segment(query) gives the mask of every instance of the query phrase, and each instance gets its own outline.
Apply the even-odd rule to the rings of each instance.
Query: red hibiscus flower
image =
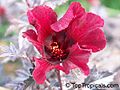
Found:
[[[83,71],[85,75],[89,75],[89,68],[87,64],[88,63],[91,52],[96,52],[103,49],[104,48],[106,44],[106,40],[103,31],[99,28],[103,26],[104,22],[100,17],[94,14],[85,12],[84,8],[81,7],[80,3],[76,2],[72,2],[70,6],[65,14],[61,19],[57,21],[57,16],[56,14],[50,7],[46,6],[38,6],[34,8],[27,13],[30,24],[34,26],[35,27],[35,31],[31,29],[24,32],[23,36],[27,38],[38,50],[42,55],[42,58],[35,58],[34,56],[35,63],[36,61],[36,66],[33,72],[33,77],[38,84],[41,84],[45,82],[47,72],[54,68],[60,70],[61,70],[67,74],[69,73],[71,69],[78,67],[82,71]]]
[[[5,10],[1,5],[0,7],[0,16],[3,16],[5,14]]]

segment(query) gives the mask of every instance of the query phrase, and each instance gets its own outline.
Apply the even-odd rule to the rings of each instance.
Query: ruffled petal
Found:
[[[74,44],[70,49],[70,53],[68,59],[68,60],[78,67],[83,71],[85,75],[88,75],[89,73],[89,66],[88,68],[87,63],[91,54],[91,51],[85,50],[80,48],[78,44]],[[67,61],[67,60],[66,59],[66,61]]]
[[[85,34],[83,37],[81,37],[79,41],[79,45],[83,48],[88,49],[92,49],[93,52],[96,52],[103,49],[106,45],[106,39],[102,30],[98,29],[97,29],[95,30],[94,30]]]
[[[36,62],[36,66],[32,74],[34,79],[35,80],[37,84],[43,84],[46,79],[46,73],[52,69],[53,67],[51,64],[44,60],[39,60],[41,59],[34,58]]]
[[[83,62],[79,61],[75,58],[72,58],[70,59],[72,63],[79,67],[85,75],[88,75],[90,72],[90,70],[87,64],[85,63],[81,63]]]
[[[84,63],[88,63],[89,58],[91,54],[91,51],[90,50],[86,50],[79,47],[81,46],[77,45],[79,44],[78,43],[74,44],[69,50],[70,50],[69,58],[73,58],[73,57]]]
[[[27,13],[30,24],[31,24],[37,28],[37,26],[40,26],[46,30],[48,30],[49,32],[50,26],[50,25],[57,21],[57,15],[56,14],[50,7],[46,6],[38,6],[33,9],[28,11]]]
[[[27,38],[39,51],[42,51],[42,46],[40,45],[42,45],[39,41],[38,43],[37,37],[38,37],[35,31],[31,29],[29,30],[28,30],[25,32],[23,32],[23,37]]]
[[[30,29],[25,32],[23,32],[23,37],[27,37],[28,38],[30,42],[34,42],[35,41],[36,43],[37,39],[37,35],[35,31],[31,29]]]
[[[103,27],[104,23],[104,20],[99,16],[92,13],[86,13],[86,17],[85,21],[82,26],[82,29],[85,30],[95,30],[96,28]]]
[[[42,42],[50,33],[51,35],[52,29],[51,31],[50,25],[56,22],[57,20],[57,15],[56,14],[50,7],[46,6],[38,6],[34,8],[35,9],[30,10],[27,12],[28,18],[29,21],[31,25],[32,25],[36,28],[38,35],[38,41]]]
[[[66,61],[62,63],[64,68],[65,68],[65,73],[68,74],[70,73],[70,69],[71,70],[77,67],[77,66],[72,63],[71,61],[67,60]]]
[[[104,35],[104,34],[99,28],[102,27],[103,27],[104,23],[104,20],[100,18],[100,17],[96,15],[91,13],[87,13],[87,14],[83,16],[85,17],[79,18],[77,19],[72,22],[72,23],[69,27],[68,33],[70,36],[71,37],[77,42],[80,42],[79,45],[84,45],[84,40],[81,40],[85,37],[86,37],[87,39],[85,40],[89,41],[89,43],[86,48],[87,49],[92,49],[93,53],[94,52],[98,51],[104,48],[105,46],[105,40],[106,42]],[[92,33],[96,34],[93,36],[97,36],[95,37],[91,40],[89,38],[92,38],[92,34],[93,35]],[[98,46],[94,46],[98,44],[94,44],[97,43],[100,45]],[[90,43],[92,46],[89,46]],[[96,51],[95,48],[92,47],[96,47]],[[100,30],[98,31],[98,29]],[[87,37],[87,36],[89,37],[87,38]],[[83,41],[83,43],[81,42]],[[89,36],[88,35],[89,35],[91,36]],[[101,45],[102,44],[104,45]],[[87,48],[88,47],[90,48]]]
[[[63,30],[68,27],[72,20],[78,17],[82,17],[83,16],[85,12],[84,8],[82,8],[80,3],[78,2],[75,2],[71,3],[71,4],[68,9],[64,16],[57,22],[55,22],[55,23],[51,25],[51,27],[54,31],[58,32],[62,30]]]

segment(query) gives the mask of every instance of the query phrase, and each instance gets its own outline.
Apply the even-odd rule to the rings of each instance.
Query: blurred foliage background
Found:
[[[108,44],[113,45],[115,45],[113,46],[109,46],[113,48],[115,46],[116,47],[118,47],[120,50],[120,26],[119,28],[120,24],[120,0],[99,0],[101,3],[100,7],[101,6],[102,6],[107,14],[107,18],[103,19],[105,20],[105,28],[104,28],[106,35],[108,43]],[[2,4],[3,0],[0,0],[0,9],[1,7],[1,6],[5,8],[6,13],[3,14],[5,15],[0,16],[0,46],[3,45],[9,45],[9,42],[14,41],[15,41],[12,37],[12,40],[10,39],[11,37],[16,35],[18,38],[19,27],[18,29],[15,25],[16,28],[15,29],[13,28],[11,33],[7,36],[6,37],[6,32],[10,26],[12,26],[13,23],[17,25],[16,21],[15,23],[13,19],[9,16],[11,12],[11,16],[12,16],[19,20],[17,21],[19,22],[20,17],[19,17],[23,11],[16,10],[16,9],[20,9],[20,10],[25,8],[26,4],[23,5],[25,6],[20,6],[20,8],[15,6],[15,3],[19,2],[19,5],[22,5],[23,1],[26,1],[24,0],[11,0],[12,2],[11,4],[9,1],[10,5],[6,4]],[[60,1],[65,1],[67,1],[63,3],[59,5],[59,4],[53,9],[57,12],[57,13],[59,17],[59,18],[65,13],[69,6],[71,2],[75,1],[80,2],[85,9],[86,11],[90,11],[91,9],[92,8],[97,6],[93,6],[91,3],[92,0],[61,0],[57,2],[60,3]],[[15,61],[14,63],[10,61],[9,63],[2,65],[0,64],[4,69],[5,67],[6,74],[10,74],[15,73],[15,70],[21,67],[21,65],[19,61]],[[112,50],[116,53],[120,56],[120,52]],[[47,0],[45,1],[49,1],[53,2],[55,0]],[[109,43],[109,39],[111,41],[112,39],[112,43]],[[7,2],[8,2],[8,0],[4,0]],[[25,9],[25,13],[26,11],[28,9]],[[106,62],[104,62],[100,65],[104,65],[102,64]],[[104,52],[105,54],[106,56],[106,52]],[[1,57],[0,59],[2,60]],[[35,0],[31,0],[33,1]],[[101,57],[103,57],[102,55]],[[120,63],[116,63],[118,64]],[[120,65],[117,65],[119,66],[120,66]],[[14,6],[16,7],[13,7]],[[17,13],[18,12],[20,13]],[[112,61],[111,62],[112,64]]]

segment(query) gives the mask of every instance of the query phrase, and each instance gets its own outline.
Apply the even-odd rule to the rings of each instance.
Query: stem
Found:
[[[26,3],[29,8],[30,8],[30,5],[29,0],[26,0]]]
[[[58,80],[60,86],[60,90],[64,90],[62,88],[62,84],[61,79],[60,72],[61,71],[57,70],[57,74]]]

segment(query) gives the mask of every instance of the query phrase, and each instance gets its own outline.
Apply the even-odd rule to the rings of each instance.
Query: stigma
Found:
[[[61,49],[59,44],[57,42],[53,42],[50,46],[50,49],[53,57],[61,59],[66,55],[64,50]]]

